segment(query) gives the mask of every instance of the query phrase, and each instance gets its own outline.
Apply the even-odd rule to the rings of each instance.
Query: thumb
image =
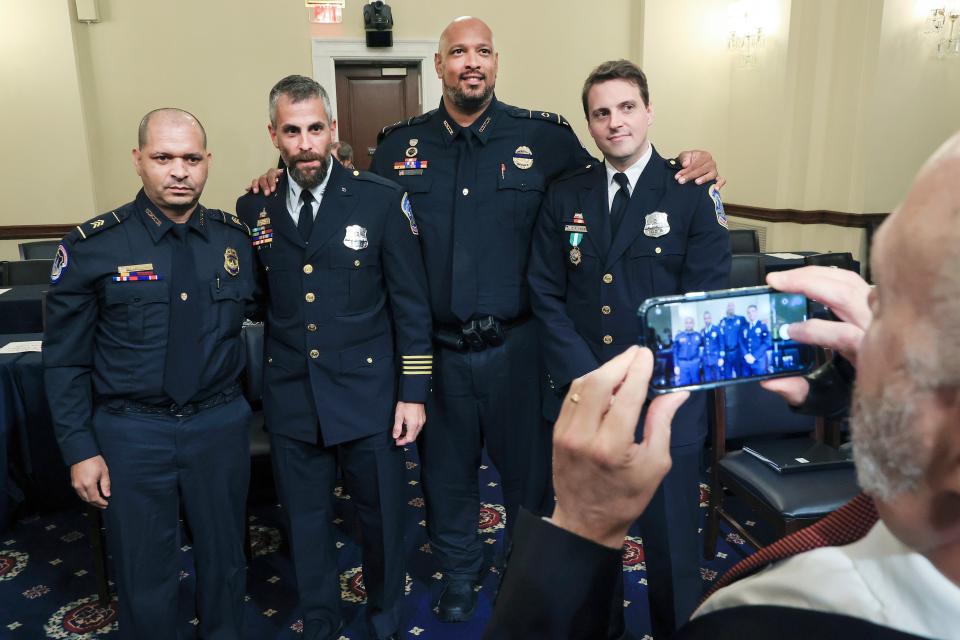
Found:
[[[402,430],[403,426],[404,418],[402,411],[398,407],[395,413],[395,418],[393,427],[392,432],[392,437],[395,439],[399,438],[402,434]]]
[[[652,455],[658,458],[662,455],[668,457],[669,453],[672,419],[679,408],[689,397],[689,392],[679,392],[660,395],[650,403],[644,425],[644,443],[649,449]]]
[[[111,483],[108,468],[104,465],[99,481],[100,491],[104,497],[110,497],[111,491]]]

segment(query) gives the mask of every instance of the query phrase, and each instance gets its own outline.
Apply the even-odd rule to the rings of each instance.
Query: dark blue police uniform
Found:
[[[768,352],[772,345],[772,340],[768,326],[759,319],[745,327],[741,333],[741,349],[744,355],[751,354],[755,360],[752,364],[744,362],[747,375],[762,375],[768,373]]]
[[[536,327],[531,321],[526,272],[532,228],[547,183],[559,173],[592,161],[561,116],[511,107],[495,99],[470,127],[460,127],[440,104],[439,109],[384,129],[373,162],[373,170],[400,183],[410,196],[420,229],[438,347],[434,390],[428,405],[429,426],[419,439],[428,528],[432,547],[448,582],[476,582],[482,574],[483,547],[477,533],[479,505],[478,468],[483,445],[501,474],[509,535],[521,504],[538,512],[549,486],[549,429],[542,423],[540,399],[541,369]]]
[[[715,325],[705,326],[701,333],[703,344],[702,358],[703,378],[703,382],[712,382],[720,379],[720,367],[719,363],[722,358],[723,346],[723,339],[722,332]]]
[[[700,333],[692,330],[677,333],[673,341],[672,350],[678,385],[700,384],[700,373],[701,351],[703,339]]]
[[[236,217],[198,204],[186,226],[185,242],[196,266],[192,273],[177,273],[178,230],[141,191],[134,201],[82,224],[64,238],[56,259],[47,298],[47,327],[43,348],[46,390],[61,451],[68,466],[101,454],[112,482],[105,516],[108,540],[115,562],[119,599],[119,630],[122,638],[167,640],[177,637],[177,606],[180,564],[179,505],[181,498],[192,533],[197,573],[199,630],[204,638],[233,639],[241,637],[245,586],[244,529],[249,470],[249,406],[239,393],[237,378],[245,363],[241,331],[244,315],[254,296],[253,260],[246,228]],[[176,331],[174,305],[186,303],[192,296],[200,347],[194,356],[199,378],[190,400],[177,407],[165,391],[165,363]]]
[[[740,347],[742,334],[748,323],[745,317],[737,315],[726,315],[718,322],[722,333],[722,351],[721,355],[724,361],[722,368],[722,379],[731,379],[745,374],[745,364],[743,360],[743,352]]]
[[[615,236],[611,237],[606,169],[599,162],[557,179],[548,191],[534,234],[529,275],[534,312],[544,327],[544,351],[547,368],[557,385],[563,387],[637,343],[637,309],[647,297],[723,288],[728,284],[730,262],[729,239],[721,206],[708,195],[708,186],[676,183],[673,175],[680,165],[664,159],[654,150],[632,193],[625,215]],[[702,394],[696,394],[679,409],[673,424],[671,450],[673,466],[640,521],[645,542],[654,637],[665,637],[692,612],[700,596],[698,528],[699,524],[699,458],[706,432],[705,405]],[[653,211],[665,215],[666,226],[662,217],[647,218]],[[615,605],[622,625],[622,609],[618,600]]]
[[[288,518],[306,637],[325,637],[335,631],[341,619],[332,500],[338,454],[347,490],[357,505],[361,527],[368,617],[377,638],[398,632],[404,584],[403,511],[403,453],[391,436],[396,402],[426,403],[430,388],[432,352],[426,282],[418,237],[418,223],[402,190],[392,182],[366,172],[350,171],[334,160],[308,243],[303,240],[287,208],[288,179],[285,175],[272,195],[246,194],[237,201],[238,216],[251,227],[258,268],[259,295],[266,296],[264,412],[282,502]]]

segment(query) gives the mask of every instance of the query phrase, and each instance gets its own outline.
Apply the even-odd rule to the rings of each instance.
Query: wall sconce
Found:
[[[936,56],[941,59],[948,58],[960,58],[960,5],[955,5],[950,6],[944,5],[931,9],[925,22],[926,29],[924,33],[932,36],[936,44]]]
[[[756,12],[745,2],[736,2],[729,7],[728,12],[729,35],[727,49],[736,56],[741,67],[755,67],[758,62],[758,55],[765,42],[762,21]]]

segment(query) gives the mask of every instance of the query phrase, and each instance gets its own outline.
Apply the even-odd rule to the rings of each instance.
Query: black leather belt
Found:
[[[157,415],[167,414],[178,417],[193,415],[202,411],[227,403],[239,396],[241,392],[240,385],[236,383],[223,391],[196,402],[190,402],[182,406],[174,404],[153,405],[126,399],[114,399],[106,401],[103,405],[112,412]]]
[[[530,319],[529,314],[509,321],[502,321],[492,316],[487,316],[469,321],[462,326],[452,325],[438,325],[434,333],[434,340],[436,344],[444,348],[460,352],[473,351],[482,351],[488,348],[499,346],[504,343],[507,331],[524,323]]]

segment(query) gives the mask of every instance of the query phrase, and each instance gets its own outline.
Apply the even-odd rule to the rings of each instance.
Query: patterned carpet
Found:
[[[116,636],[115,604],[105,610],[96,604],[96,589],[89,558],[87,517],[79,509],[23,517],[0,536],[0,638],[23,639],[53,638],[76,640],[108,639]],[[248,576],[245,638],[258,640],[298,638],[302,632],[289,553],[282,541],[280,511],[271,498],[269,467],[261,462],[254,467],[253,481],[258,488],[251,499],[250,515],[254,555]],[[419,485],[419,466],[414,449],[407,452],[407,496],[409,512],[407,535],[408,560],[407,601],[402,635],[412,640],[479,639],[490,612],[497,576],[491,571],[482,583],[476,616],[470,623],[448,624],[438,622],[430,610],[439,594],[441,575],[432,557],[425,529],[423,500]],[[362,640],[368,637],[361,610],[365,597],[360,570],[360,552],[350,497],[337,492],[337,525],[342,608],[346,624],[340,640]],[[640,639],[649,633],[644,557],[640,538],[630,536],[624,549],[625,610],[628,629]],[[505,519],[496,472],[488,463],[481,471],[482,506],[478,527],[487,545],[486,559],[490,565],[501,544]],[[701,572],[705,588],[725,570],[753,550],[724,525],[716,559],[702,564]],[[180,603],[182,638],[195,638],[193,563],[190,546],[182,547]],[[701,507],[706,511],[706,486],[701,487]]]

